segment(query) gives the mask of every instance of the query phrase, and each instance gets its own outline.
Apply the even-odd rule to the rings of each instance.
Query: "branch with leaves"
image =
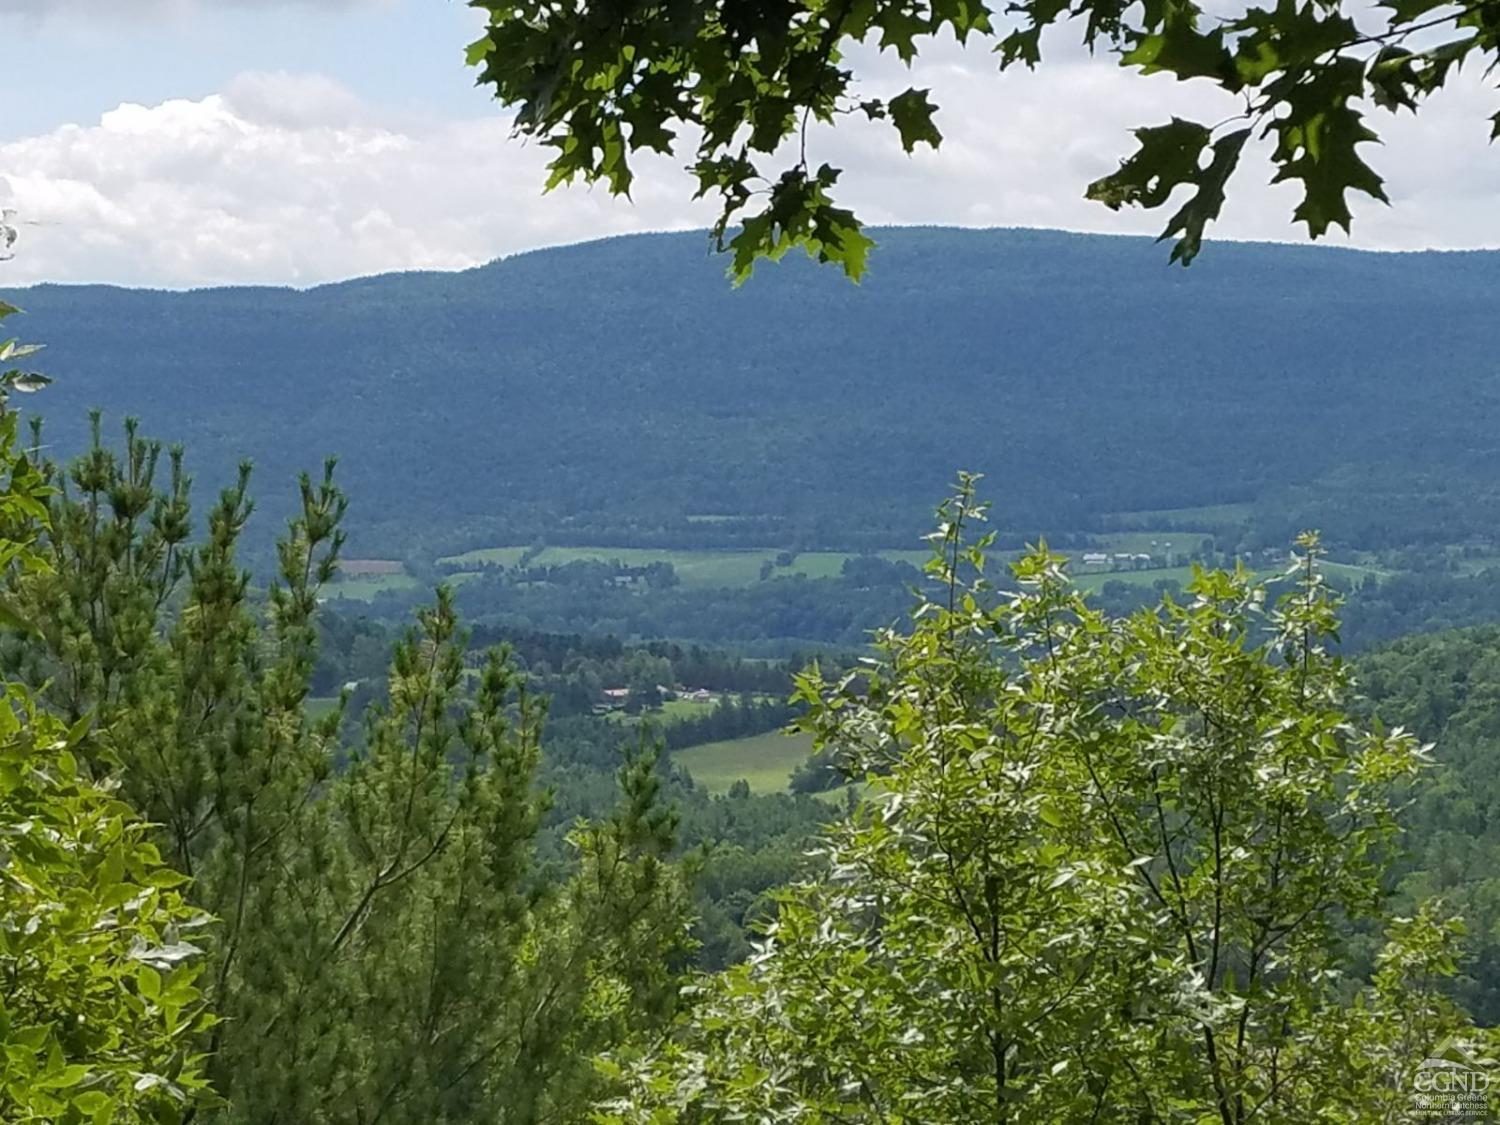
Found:
[[[1136,130],[1140,147],[1116,172],[1088,186],[1087,196],[1110,207],[1163,208],[1181,189],[1187,193],[1161,235],[1175,240],[1172,259],[1187,264],[1199,252],[1207,225],[1218,218],[1247,141],[1256,136],[1272,139],[1274,179],[1299,184],[1302,197],[1292,216],[1316,239],[1334,225],[1349,229],[1351,192],[1385,201],[1381,180],[1361,154],[1377,138],[1360,106],[1369,101],[1390,112],[1418,108],[1466,62],[1491,65],[1500,57],[1500,8],[1492,1],[1394,0],[1374,8],[1343,0],[1297,0],[1211,13],[1193,0],[1157,0],[1140,6],[1113,0],[1026,0],[1005,6],[978,0],[666,0],[632,4],[469,1],[488,18],[488,31],[468,48],[467,61],[504,106],[515,109],[515,132],[553,149],[546,187],[582,179],[628,196],[638,152],[685,153],[702,195],[716,195],[723,207],[713,231],[719,248],[732,251],[731,274],[742,282],[761,258],[777,259],[795,246],[859,279],[872,244],[855,214],[834,202],[840,169],[810,160],[808,124],[831,125],[852,114],[891,124],[904,151],[942,144],[930,90],[914,87],[888,99],[861,97],[851,56],[856,45],[892,52],[908,66],[941,36],[993,52],[1001,69],[1042,65],[1045,32],[1074,29],[1090,51],[1110,54],[1126,69],[1210,84],[1243,100],[1243,112],[1218,125],[1177,120]]]

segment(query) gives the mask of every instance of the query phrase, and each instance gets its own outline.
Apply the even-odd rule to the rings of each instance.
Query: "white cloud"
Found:
[[[41,225],[25,227],[5,281],[66,280],[183,286],[225,282],[307,283],[393,269],[462,267],[522,249],[627,231],[707,225],[715,213],[712,204],[688,202],[694,185],[673,159],[643,161],[631,204],[582,187],[541,196],[545,150],[513,141],[503,120],[431,121],[378,110],[320,75],[241,74],[209,98],[117,107],[92,126],[71,125],[0,146],[0,200]],[[847,168],[841,196],[871,222],[936,222],[1155,232],[1162,215],[1115,215],[1081,198],[1084,186],[1132,148],[1128,128],[1185,112],[1211,120],[1224,115],[1211,90],[1130,75],[1102,63],[1071,58],[1030,73],[994,75],[988,63],[944,52],[911,77],[879,62],[870,88],[931,85],[946,138],[941,153],[904,156],[887,126],[849,125],[811,138],[813,156]],[[1381,123],[1389,143],[1373,152],[1397,207],[1362,206],[1357,217],[1355,244],[1382,247],[1500,245],[1500,165],[1485,143],[1491,96],[1477,81],[1442,96],[1420,119]],[[1218,232],[1222,237],[1295,238],[1290,191],[1265,187],[1266,164],[1251,154]]]
[[[347,91],[317,76],[242,75],[217,95],[150,106],[121,105],[90,127],[70,126],[0,147],[0,199],[40,225],[25,228],[7,280],[104,280],[177,286],[236,281],[307,283],[390,269],[462,267],[522,248],[617,231],[702,224],[707,213],[681,207],[682,186],[661,175],[641,185],[634,208],[601,192],[571,191],[561,197],[541,198],[543,153],[511,142],[506,124],[497,118],[459,123],[379,119]]]
[[[709,210],[683,206],[688,182],[664,162],[636,190],[636,205],[583,189],[542,197],[544,152],[512,141],[501,119],[453,122],[381,119],[338,85],[317,77],[258,74],[241,76],[216,95],[149,106],[121,105],[91,127],[72,126],[0,146],[0,199],[40,225],[24,228],[18,256],[6,270],[7,280],[103,280],[179,286],[234,281],[306,283],[389,269],[462,267],[517,249],[620,231],[704,224]]]
[[[998,72],[990,56],[949,45],[909,72],[887,59],[858,61],[876,77],[870,92],[885,97],[908,86],[931,87],[945,141],[937,153],[923,147],[907,158],[887,130],[839,130],[823,142],[832,163],[852,169],[861,213],[867,220],[949,222],[962,225],[1047,226],[1104,232],[1159,233],[1171,211],[1114,213],[1083,198],[1087,183],[1113,170],[1136,146],[1130,130],[1181,116],[1214,124],[1240,111],[1241,104],[1208,82],[1178,82],[1165,75],[1147,78],[1073,50],[1054,51],[1037,70]],[[1417,116],[1372,110],[1370,120],[1385,142],[1361,150],[1386,181],[1391,208],[1360,195],[1350,196],[1355,218],[1353,238],[1335,231],[1328,242],[1380,249],[1500,247],[1500,152],[1488,145],[1490,117],[1500,106],[1500,96],[1475,73],[1460,75]],[[1300,197],[1293,185],[1270,185],[1269,142],[1248,145],[1222,217],[1210,237],[1296,241],[1306,233],[1290,219]]]

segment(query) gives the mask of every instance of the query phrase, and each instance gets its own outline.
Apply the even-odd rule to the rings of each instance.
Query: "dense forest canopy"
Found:
[[[253,458],[267,508],[250,530],[267,543],[286,511],[275,506],[295,473],[336,452],[350,497],[351,554],[427,555],[545,536],[552,542],[911,547],[949,473],[959,465],[988,473],[1003,528],[1029,533],[1087,528],[1118,512],[1249,502],[1262,544],[1283,547],[1302,527],[1321,526],[1331,547],[1450,542],[1491,535],[1500,518],[1492,300],[1500,257],[1489,253],[1372,254],[1270,245],[1226,245],[1187,274],[1166,270],[1148,240],[1041,232],[904,229],[888,231],[863,286],[791,260],[735,293],[723,286],[700,233],[650,235],[544,250],[454,274],[393,274],[309,290],[223,288],[180,293],[40,285],[19,297],[60,381],[46,396],[47,440],[61,456],[84,447],[88,406],[141,416],[145,431],[185,442],[202,486],[230,483],[238,460]]]
[[[1500,877],[1500,656],[1500,630],[1488,625],[1403,640],[1359,662],[1358,679],[1372,711],[1388,724],[1404,726],[1433,741],[1440,767],[1432,783],[1421,790],[1408,817],[1407,854],[1394,873],[1408,901],[1440,894],[1467,918],[1470,933],[1469,954],[1460,988],[1467,1007],[1486,1023],[1500,1023]]]

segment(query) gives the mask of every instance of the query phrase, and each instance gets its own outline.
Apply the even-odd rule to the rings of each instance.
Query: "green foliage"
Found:
[[[1468,926],[1459,971],[1451,983],[1453,995],[1486,1024],[1500,1024],[1500,794],[1500,630],[1490,626],[1402,640],[1359,661],[1359,684],[1373,714],[1386,724],[1406,726],[1436,744],[1437,768],[1431,781],[1418,792],[1407,815],[1406,854],[1391,873],[1404,905],[1412,910],[1422,898],[1440,895],[1464,915]]]
[[[200,949],[187,938],[209,920],[176,890],[187,880],[163,864],[146,826],[112,791],[79,768],[78,755],[95,749],[87,717],[69,727],[39,707],[24,686],[6,683],[0,701],[0,974],[0,1117],[9,1122],[113,1123],[176,1122],[207,1098],[199,1038],[212,1024],[197,984]],[[0,374],[0,572],[9,580],[37,580],[49,572],[37,543],[48,531],[49,488],[42,472],[17,446],[18,415],[5,404],[9,391],[37,391],[48,379],[12,368]],[[0,624],[29,631],[37,626],[8,599],[0,603]],[[9,340],[0,346],[0,363],[14,361],[39,349]],[[18,311],[0,300],[0,321]]]
[[[1380,879],[1396,830],[1393,800],[1429,761],[1414,737],[1350,722],[1346,668],[1324,649],[1337,609],[1315,566],[1316,540],[1308,536],[1289,591],[1275,606],[1247,573],[1199,572],[1186,600],[1120,620],[1097,612],[1071,590],[1059,559],[1042,546],[1012,569],[1017,592],[1000,593],[985,579],[987,535],[970,544],[969,528],[984,516],[969,478],[942,513],[930,570],[947,592],[917,609],[909,634],[886,633],[870,670],[828,683],[814,670],[801,685],[812,729],[868,777],[871,794],[851,820],[827,835],[821,876],[789,892],[755,957],[704,986],[680,1032],[654,1056],[614,1063],[630,1092],[600,1109],[598,1122],[765,1120],[819,1122],[1380,1121],[1405,1112],[1414,1068],[1452,1036],[1477,1036],[1434,985],[1453,970],[1452,931],[1434,906],[1414,920],[1383,918]],[[1390,940],[1368,985],[1348,975],[1347,926],[1356,919],[1384,923]]]
[[[581,178],[628,195],[635,152],[677,152],[682,132],[697,137],[693,163],[701,194],[715,193],[723,205],[715,231],[720,248],[733,249],[731,274],[743,282],[758,258],[778,258],[794,245],[860,279],[871,243],[853,214],[836,206],[830,194],[840,170],[809,163],[810,125],[830,125],[849,113],[891,122],[905,151],[942,141],[926,90],[910,89],[888,101],[859,98],[849,48],[872,42],[909,64],[938,36],[989,43],[1003,68],[1041,64],[1043,32],[1064,20],[1078,28],[1088,49],[1113,54],[1125,68],[1211,82],[1243,101],[1243,112],[1215,126],[1180,121],[1136,131],[1142,147],[1116,173],[1092,184],[1087,194],[1112,206],[1162,207],[1179,184],[1197,189],[1170,221],[1162,237],[1179,236],[1172,258],[1187,264],[1198,252],[1206,225],[1217,217],[1246,140],[1255,132],[1274,138],[1274,179],[1299,183],[1302,198],[1293,215],[1315,239],[1333,225],[1350,228],[1349,192],[1386,200],[1380,181],[1359,150],[1378,138],[1356,106],[1367,98],[1388,111],[1417,108],[1468,59],[1495,61],[1500,54],[1500,17],[1482,0],[1447,5],[1399,0],[1377,7],[1281,0],[1272,7],[1243,5],[1210,13],[1192,0],[1127,5],[1115,0],[1028,0],[1003,6],[980,0],[871,0],[861,3],[814,0],[682,0],[628,8],[470,0],[488,18],[487,34],[469,46],[465,60],[505,106],[516,107],[515,130],[554,149],[547,187]]]
[[[9,393],[18,390],[35,390],[48,381],[42,376],[11,369],[0,371],[0,558],[0,573],[35,572],[42,564],[33,546],[45,525],[47,513],[45,503],[49,491],[41,472],[31,457],[19,448],[19,414],[7,406]],[[12,628],[31,627],[7,598],[0,597],[0,625]],[[36,345],[19,345],[13,337],[0,345],[0,363],[40,350]],[[0,323],[20,310],[0,299]]]
[[[0,403],[4,402],[12,392],[33,393],[50,384],[52,379],[39,372],[21,368],[18,363],[42,350],[43,345],[22,343],[18,337],[0,340]],[[0,300],[0,322],[22,311],[4,300]]]
[[[1091,184],[1087,196],[1117,210],[1126,203],[1151,208],[1165,204],[1178,186],[1189,185],[1198,189],[1169,222],[1163,239],[1181,233],[1182,237],[1172,250],[1172,260],[1187,264],[1199,253],[1206,224],[1217,218],[1224,201],[1224,188],[1251,130],[1242,129],[1213,140],[1212,131],[1200,124],[1175,118],[1168,125],[1137,130],[1142,148],[1114,174]],[[1205,149],[1211,150],[1212,158],[1205,167],[1202,159]]]
[[[517,129],[540,138],[556,152],[549,166],[548,188],[578,178],[603,182],[616,194],[628,194],[632,180],[630,154],[644,150],[673,152],[678,127],[691,122],[704,134],[694,166],[701,194],[716,193],[725,203],[715,232],[721,246],[733,249],[736,279],[745,280],[758,257],[778,258],[795,245],[859,278],[871,243],[852,213],[835,205],[830,193],[840,173],[826,164],[814,171],[805,154],[777,177],[762,176],[751,154],[773,152],[786,140],[804,132],[809,116],[826,122],[843,109],[849,76],[838,64],[838,47],[847,30],[796,3],[736,3],[721,11],[688,5],[643,7],[618,21],[599,10],[577,9],[563,14],[544,4],[473,5],[489,13],[488,33],[469,47],[467,59],[505,103],[518,105]],[[920,95],[904,96],[892,102],[891,114],[905,144],[938,139]],[[765,195],[765,206],[743,215],[756,195]],[[867,114],[884,115],[883,103],[864,103]]]
[[[0,1006],[0,1115],[6,1122],[116,1123],[177,1122],[206,1093],[200,1034],[212,1026],[197,983],[200,967],[197,932],[209,919],[185,903],[179,889],[185,878],[163,864],[145,826],[128,807],[78,768],[76,753],[87,746],[87,722],[68,729],[55,718],[38,713],[28,692],[11,685],[0,702],[0,830],[4,837],[0,890],[0,976],[6,983]]]
[[[145,810],[164,855],[193,877],[190,899],[219,918],[208,952],[207,991],[220,1020],[195,1046],[209,1055],[208,1073],[225,1106],[205,1116],[224,1121],[528,1122],[573,1118],[602,1088],[589,1058],[661,1022],[674,1004],[673,971],[689,951],[684,883],[669,856],[675,824],[660,802],[652,755],[630,761],[620,777],[621,808],[572,832],[572,874],[542,884],[532,859],[547,800],[536,784],[542,708],[500,651],[472,664],[446,589],[395,648],[383,701],[367,709],[362,737],[352,748],[339,742],[341,707],[313,720],[307,706],[316,659],[318,594],[337,566],[345,501],[331,474],[301,480],[300,509],[279,544],[279,579],[259,597],[235,556],[250,510],[247,468],[209,511],[204,541],[190,542],[189,484],[178,452],[143,439],[131,423],[118,453],[99,440],[69,467],[51,466],[50,528],[40,541],[47,570],[13,578],[12,593],[41,634],[13,638],[9,658],[60,714],[94,716],[99,734],[86,745],[85,764]]]

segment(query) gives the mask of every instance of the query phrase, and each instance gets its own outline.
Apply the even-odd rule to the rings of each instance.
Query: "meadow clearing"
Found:
[[[744,738],[708,743],[676,751],[672,755],[673,762],[689,772],[696,783],[713,792],[724,792],[737,780],[745,779],[756,794],[786,791],[791,773],[807,759],[812,747],[811,735],[774,731]]]
[[[807,551],[792,554],[788,565],[776,565],[788,555],[783,548],[668,549],[601,546],[501,546],[476,549],[437,559],[438,566],[446,571],[442,581],[459,586],[491,568],[514,569],[526,556],[528,567],[539,568],[585,561],[640,567],[658,563],[670,563],[684,589],[744,588],[769,578],[800,577],[818,579],[839,577],[845,562],[862,554],[848,551]],[[1052,549],[1068,558],[1070,574],[1081,589],[1095,591],[1111,580],[1147,587],[1164,580],[1184,585],[1193,577],[1187,554],[1197,550],[1210,532],[1148,529],[1093,534],[1089,548]],[[407,573],[339,577],[326,591],[331,597],[368,601],[382,592],[416,589],[420,581]],[[1101,569],[1083,565],[1083,556],[1089,552],[1150,554],[1158,563],[1138,569]],[[1323,566],[1329,576],[1358,582],[1368,575],[1384,576],[1387,571],[1360,563],[1324,561]],[[889,561],[906,563],[920,569],[931,557],[923,548],[893,548],[871,553]],[[1263,577],[1275,576],[1283,568],[1262,562],[1254,569]],[[1159,565],[1167,559],[1182,565]]]

